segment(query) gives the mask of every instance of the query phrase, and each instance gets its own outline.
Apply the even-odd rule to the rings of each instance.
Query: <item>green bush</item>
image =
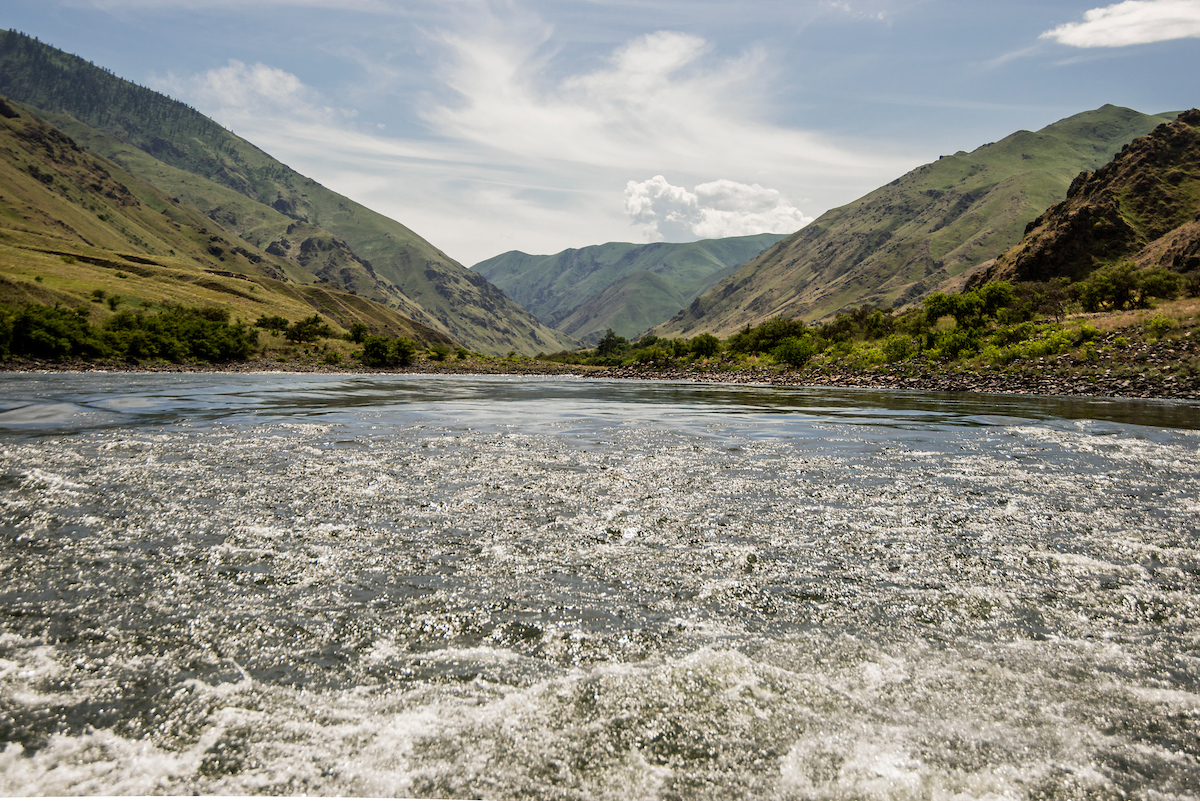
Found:
[[[415,355],[417,348],[414,342],[404,337],[393,339],[376,335],[370,335],[365,338],[360,358],[363,364],[370,367],[403,366],[410,363]]]
[[[766,321],[752,328],[748,327],[728,338],[727,345],[729,350],[734,353],[753,354],[770,353],[785,339],[802,336],[808,332],[808,328],[804,321],[777,317]]]
[[[323,320],[319,314],[315,314],[309,317],[287,326],[283,334],[289,341],[297,343],[308,342],[313,342],[318,339],[332,337],[334,333],[331,327]]]
[[[215,307],[197,308],[179,306],[168,308],[154,315],[126,310],[109,319],[104,325],[104,337],[116,354],[133,360],[162,359],[178,362],[189,360],[220,362],[244,360],[252,355],[258,341],[257,331],[241,322],[230,324],[228,310]]]
[[[802,367],[810,361],[817,351],[812,336],[807,334],[802,337],[794,336],[783,339],[771,352],[773,357],[776,361],[794,367]]]
[[[5,350],[16,355],[58,360],[72,358],[103,358],[111,351],[88,321],[88,309],[66,309],[35,304],[28,304],[11,316],[11,321],[7,328],[9,332]]]
[[[700,358],[710,358],[715,355],[720,351],[721,345],[720,339],[710,333],[706,332],[698,335],[691,340],[689,347],[690,353]]]
[[[887,362],[896,362],[909,358],[917,352],[917,344],[911,337],[900,334],[894,334],[889,336],[882,342],[881,350]]]
[[[389,349],[390,343],[387,337],[375,335],[370,335],[364,338],[361,359],[363,364],[370,367],[378,367],[387,366],[389,357]]]
[[[1155,297],[1168,299],[1176,297],[1184,286],[1184,280],[1180,275],[1164,269],[1141,270],[1132,261],[1121,261],[1098,268],[1086,278],[1072,285],[1071,290],[1085,311],[1094,312],[1106,309],[1122,310],[1133,308],[1148,308],[1150,299]]]
[[[957,359],[972,356],[980,350],[979,331],[955,327],[955,328],[941,333],[937,338],[935,348],[942,358]]]
[[[286,331],[289,325],[289,319],[278,315],[263,315],[258,318],[254,325],[259,328],[262,328],[276,334],[281,334]]]
[[[30,303],[16,313],[3,315],[8,324],[0,327],[0,349],[18,355],[61,360],[72,358],[90,359],[112,357],[134,360],[161,359],[176,361],[194,360],[217,362],[247,359],[252,354],[257,343],[257,332],[240,322],[230,325],[227,310],[172,307],[153,315],[126,310],[113,316],[99,330],[88,323],[86,309],[70,310]]]
[[[1153,340],[1160,339],[1164,334],[1175,326],[1175,322],[1170,317],[1160,314],[1150,319],[1143,322],[1143,329],[1147,336]]]

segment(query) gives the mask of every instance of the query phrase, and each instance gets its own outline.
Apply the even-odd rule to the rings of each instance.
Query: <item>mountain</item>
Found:
[[[783,238],[785,234],[762,234],[685,243],[658,243],[646,244],[614,243],[567,250],[554,255],[532,255],[514,251],[496,256],[472,267],[545,323],[585,342],[596,342],[609,327],[622,336],[633,337],[664,321],[745,262]]]
[[[1127,258],[1141,266],[1165,267],[1180,273],[1200,270],[1200,110],[1193,109],[1124,147],[1111,162],[1092,173],[1081,172],[1069,188],[1066,199],[1047,210],[1028,226],[1023,241],[1003,254],[975,280],[1045,280],[1056,277],[1081,279],[1099,265]]]
[[[922,166],[851,203],[832,210],[773,247],[704,294],[654,333],[670,336],[691,336],[704,330],[723,336],[774,317],[824,319],[845,309],[866,304],[887,307],[916,301],[980,264],[997,256],[1020,240],[1027,224],[1053,203],[1062,199],[1079,171],[1094,170],[1106,163],[1128,142],[1173,119],[1173,115],[1152,116],[1108,105],[1064,119],[1036,132],[1020,131],[968,153],[962,151]]]
[[[28,302],[86,307],[96,292],[119,297],[126,306],[159,308],[167,304],[220,306],[248,320],[275,315],[294,320],[320,313],[344,328],[357,321],[390,336],[406,336],[424,344],[449,342],[448,336],[411,320],[392,309],[346,292],[280,256],[266,252],[207,217],[198,210],[127,173],[122,167],[80,147],[75,141],[16,103],[0,98],[0,302],[17,306]]]
[[[478,351],[489,353],[554,351],[575,346],[574,340],[545,326],[477,273],[471,272],[401,224],[376,213],[299,174],[188,106],[119,78],[83,60],[18,33],[0,31],[0,92],[32,107],[73,138],[172,196],[189,202],[230,231],[263,250],[292,258],[321,278],[388,305]]]

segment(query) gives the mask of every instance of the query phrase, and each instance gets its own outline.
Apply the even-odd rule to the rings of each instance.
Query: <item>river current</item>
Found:
[[[415,376],[50,374],[0,375],[0,795],[288,794],[520,799],[1197,798],[1200,782],[1200,409],[1189,404],[565,379]]]

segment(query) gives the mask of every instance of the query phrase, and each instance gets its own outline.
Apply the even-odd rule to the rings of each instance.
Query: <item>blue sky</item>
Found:
[[[1111,102],[1150,113],[1200,106],[1200,0],[1129,0],[1116,4],[1054,0],[984,3],[931,0],[685,0],[5,0],[0,25],[24,32],[189,103],[306,175],[412,228],[466,266],[508,250],[547,253],[609,241],[674,241],[766,231],[788,232],[928,161]]]

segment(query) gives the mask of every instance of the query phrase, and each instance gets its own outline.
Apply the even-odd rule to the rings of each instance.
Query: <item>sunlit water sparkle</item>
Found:
[[[513,798],[1190,798],[1200,789],[1200,416],[1194,406],[1165,403],[547,379],[277,375],[7,375],[0,386],[0,794],[198,793]]]

